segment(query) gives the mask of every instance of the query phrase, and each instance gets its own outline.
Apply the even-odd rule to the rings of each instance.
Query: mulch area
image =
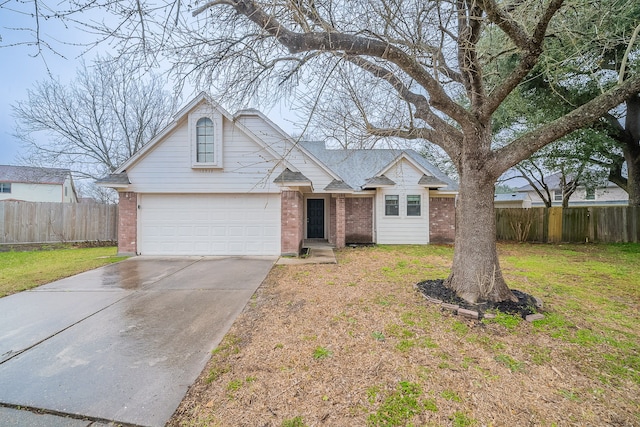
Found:
[[[535,298],[531,295],[521,291],[513,289],[511,291],[518,300],[517,302],[508,301],[498,302],[485,302],[476,304],[472,304],[457,296],[455,292],[446,286],[444,279],[437,279],[435,280],[427,280],[416,284],[417,289],[425,295],[442,301],[446,303],[459,305],[460,307],[471,310],[478,311],[481,317],[486,311],[499,311],[505,313],[516,315],[520,315],[522,318],[526,318],[526,316],[537,312],[536,305],[538,303]]]

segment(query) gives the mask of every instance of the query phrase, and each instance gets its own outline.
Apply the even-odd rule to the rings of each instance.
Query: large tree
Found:
[[[640,3],[621,0],[601,0],[589,3],[589,7],[573,8],[567,15],[567,19],[552,24],[545,51],[528,79],[520,86],[503,106],[495,122],[498,127],[511,127],[515,124],[521,126],[534,127],[568,113],[576,107],[600,95],[604,89],[612,86],[638,70],[640,50]],[[628,192],[630,205],[640,206],[640,95],[636,93],[625,99],[621,106],[606,113],[581,134],[571,135],[573,140],[588,138],[582,143],[575,144],[571,150],[563,150],[579,162],[585,162],[608,170],[610,180]],[[626,162],[627,177],[623,173],[623,166]],[[502,61],[508,61],[508,57],[503,57]]]
[[[493,197],[495,180],[504,172],[548,144],[596,120],[640,90],[640,76],[626,72],[622,80],[584,104],[576,106],[561,116],[497,146],[493,144],[492,121],[497,110],[531,74],[543,54],[551,23],[561,30],[575,9],[593,7],[591,0],[234,0],[215,0],[185,4],[176,0],[163,7],[156,3],[113,1],[108,8],[124,19],[117,31],[107,30],[112,37],[120,37],[124,51],[135,49],[144,54],[161,51],[175,59],[176,70],[216,89],[219,94],[241,103],[248,98],[288,94],[293,87],[309,95],[305,103],[315,113],[337,104],[336,113],[345,113],[333,121],[376,136],[426,140],[442,148],[451,158],[459,174],[459,195],[456,205],[456,232],[454,258],[447,284],[468,301],[514,299],[501,273],[496,247]],[[494,55],[480,55],[479,42],[490,43],[496,41]],[[497,69],[495,58],[509,55],[507,66]],[[192,6],[194,21],[182,13]]]
[[[69,167],[77,178],[98,179],[113,171],[136,152],[168,123],[175,111],[176,100],[165,89],[165,82],[158,76],[143,73],[125,57],[117,59],[105,57],[97,59],[90,65],[83,63],[74,79],[68,82],[52,79],[48,79],[38,82],[27,93],[27,99],[16,103],[13,107],[14,115],[17,120],[16,136],[22,141],[26,151],[21,155],[24,162],[31,164]]]

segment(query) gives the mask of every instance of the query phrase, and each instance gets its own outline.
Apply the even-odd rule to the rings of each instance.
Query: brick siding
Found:
[[[304,233],[304,225],[303,216],[304,212],[303,201],[303,197],[301,193],[297,191],[281,191],[281,251],[283,255],[299,255],[302,246]]]
[[[346,243],[373,243],[373,197],[360,197],[358,198],[347,198],[345,201],[345,208],[346,226],[345,239]]]
[[[345,198],[344,194],[338,194],[336,198],[336,210],[336,237],[335,244],[336,248],[343,248],[345,245],[346,228],[345,207]]]
[[[336,238],[336,202],[335,198],[331,197],[329,204],[329,227],[328,240],[330,244],[335,244]]]
[[[118,239],[118,253],[121,254],[133,255],[137,253],[137,194],[133,192],[119,192]]]
[[[429,200],[430,230],[430,236],[429,241],[432,243],[453,243],[455,238],[455,198],[431,197]]]

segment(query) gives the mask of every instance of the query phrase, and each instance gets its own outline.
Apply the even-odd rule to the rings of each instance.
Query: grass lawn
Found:
[[[21,252],[0,252],[0,297],[25,290],[85,271],[122,260],[127,257],[116,257],[117,248],[113,247],[81,248],[70,248]]]
[[[504,274],[510,286],[543,298],[545,319],[531,323],[504,314],[491,321],[474,321],[458,318],[427,302],[412,286],[419,281],[446,277],[452,260],[453,248],[446,246],[384,246],[340,250],[337,265],[291,265],[275,267],[213,355],[212,359],[171,420],[170,426],[270,425],[275,426],[489,426],[640,425],[640,277],[639,272],[640,245],[555,245],[502,244],[498,245]]]

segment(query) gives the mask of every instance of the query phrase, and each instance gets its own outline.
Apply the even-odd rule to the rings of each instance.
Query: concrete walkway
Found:
[[[275,257],[235,257],[154,258],[138,257],[0,299],[0,426],[102,426],[113,425],[157,427],[165,425],[210,357],[210,351],[215,348],[265,277],[275,261]]]
[[[337,262],[333,250],[334,246],[324,241],[305,240],[303,244],[303,249],[307,248],[309,253],[304,257],[280,257],[277,262],[278,265],[289,265],[312,264],[336,264]]]

